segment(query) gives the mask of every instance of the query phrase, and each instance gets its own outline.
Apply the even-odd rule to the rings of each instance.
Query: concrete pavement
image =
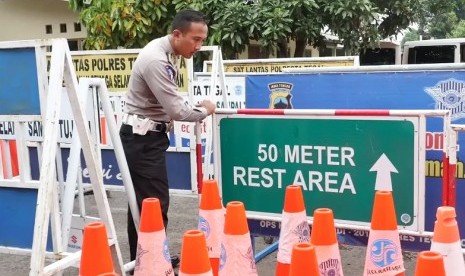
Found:
[[[198,211],[198,200],[196,196],[173,195],[171,199],[171,203],[169,215],[170,219],[167,231],[170,244],[170,250],[171,254],[180,254],[182,236],[184,232],[197,227]],[[126,229],[127,198],[124,192],[116,191],[110,192],[109,201],[111,208],[119,243],[125,263],[129,261],[129,249],[127,240]],[[356,247],[344,245],[340,247],[344,273],[347,276],[355,276],[362,275],[366,249],[365,247]],[[29,268],[30,256],[13,254],[0,254],[0,276],[26,276],[29,272]],[[257,264],[257,269],[260,276],[272,276],[275,274],[276,258],[276,251],[266,257]],[[416,254],[412,253],[404,254],[405,265],[407,270],[406,275],[413,275]],[[85,195],[86,211],[89,215],[96,215],[97,211],[93,195]],[[259,252],[267,246],[261,237],[255,239],[256,241],[256,251]],[[78,268],[69,268],[62,274],[65,276],[71,276],[78,275]],[[75,206],[77,211],[77,200]]]

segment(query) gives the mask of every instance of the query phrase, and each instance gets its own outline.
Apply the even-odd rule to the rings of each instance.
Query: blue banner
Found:
[[[446,109],[451,110],[453,123],[465,123],[465,71],[418,71],[374,72],[321,72],[314,74],[251,75],[246,77],[246,108],[305,109]],[[426,222],[425,227],[427,231],[433,231],[437,207],[441,206],[442,198],[442,192],[443,120],[438,118],[429,118],[427,123],[426,146],[427,150],[426,159]],[[457,200],[465,192],[464,180],[465,176],[463,161],[465,157],[464,153],[459,150],[457,166]],[[456,208],[458,221],[461,226],[461,237],[465,239],[465,201],[458,200]],[[417,245],[408,247],[420,249],[424,248],[425,239],[417,238],[413,240]],[[459,133],[459,148],[465,147],[465,141],[463,135]],[[343,240],[356,243],[352,236]]]
[[[0,102],[2,107],[0,109],[0,115],[40,115],[39,92],[39,86],[37,72],[35,47],[30,48],[8,49],[0,49]]]
[[[191,190],[190,159],[190,152],[166,152],[166,161],[169,185],[169,189]],[[114,150],[110,149],[101,149],[102,159],[102,171],[103,181],[105,185],[114,186],[123,186],[122,177],[121,173],[119,169]],[[31,157],[31,176],[33,180],[39,180],[40,176],[40,171],[38,162],[37,149],[31,147],[29,153]],[[90,183],[90,176],[85,161],[84,157],[81,153],[81,158],[82,178],[84,183]],[[62,148],[61,151],[63,163],[63,173],[65,176],[68,168],[68,160],[70,152],[69,148]]]

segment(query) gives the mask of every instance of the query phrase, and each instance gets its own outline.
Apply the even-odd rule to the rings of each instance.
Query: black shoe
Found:
[[[172,255],[171,257],[170,255],[172,267],[175,268],[179,265],[180,261],[179,257],[176,255]]]

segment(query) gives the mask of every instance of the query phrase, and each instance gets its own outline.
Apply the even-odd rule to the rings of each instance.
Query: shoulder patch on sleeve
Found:
[[[174,82],[175,81],[176,73],[176,72],[172,66],[168,65],[166,65],[165,68],[167,75],[170,80]]]

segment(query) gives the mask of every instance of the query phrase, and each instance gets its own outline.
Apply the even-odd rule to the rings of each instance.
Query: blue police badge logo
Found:
[[[209,223],[204,217],[200,216],[199,217],[198,226],[200,230],[204,233],[206,238],[208,238],[210,236],[210,232],[211,232]]]
[[[166,239],[165,238],[163,245],[163,255],[165,259],[167,262],[171,262],[171,259],[169,251],[169,241]]]
[[[176,77],[176,73],[175,69],[171,66],[170,65],[166,65],[165,68],[167,74],[169,79],[174,82]]]
[[[451,78],[446,80],[438,82],[435,86],[424,88],[425,92],[431,96],[436,102],[435,109],[446,110],[450,110],[452,120],[460,119],[461,118],[465,118],[465,82]]]
[[[371,245],[369,251],[370,249],[370,258],[373,263],[378,267],[384,267],[393,263],[400,257],[399,253],[399,249],[393,241],[386,239],[375,240]]]
[[[221,244],[220,260],[219,269],[220,270],[222,270],[224,267],[226,263],[227,259],[227,253],[225,248],[223,244]]]
[[[239,96],[243,94],[243,91],[242,86],[238,85],[235,85],[233,89],[234,90],[234,94],[237,96]]]
[[[270,104],[269,108],[272,109],[293,109],[291,101],[292,96],[291,92],[293,87],[293,84],[284,82],[274,82],[276,83],[272,83],[268,84],[268,88],[271,92],[270,97]]]

